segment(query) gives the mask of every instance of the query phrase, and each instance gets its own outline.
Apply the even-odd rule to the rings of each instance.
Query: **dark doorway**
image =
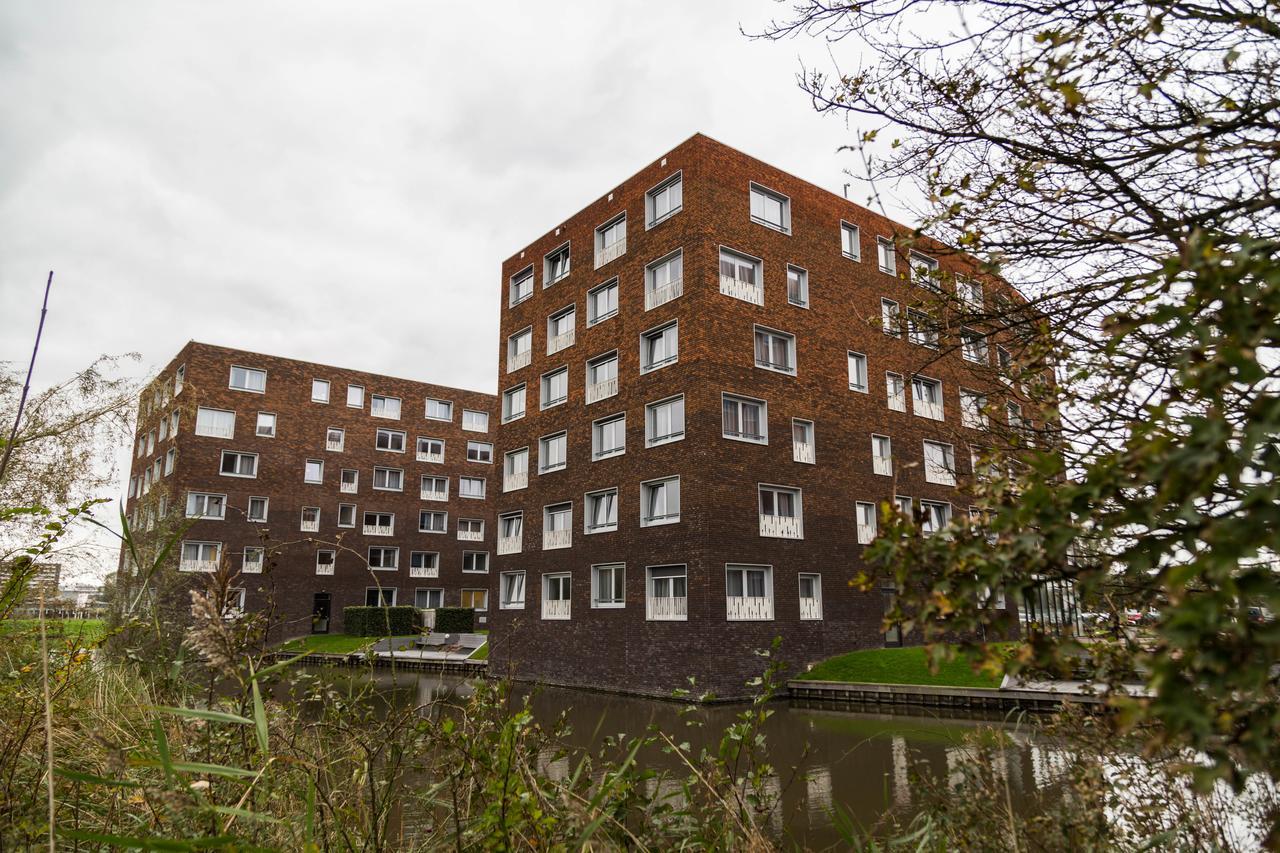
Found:
[[[316,592],[314,596],[312,623],[312,634],[327,634],[329,630],[331,611],[331,595],[326,592]]]

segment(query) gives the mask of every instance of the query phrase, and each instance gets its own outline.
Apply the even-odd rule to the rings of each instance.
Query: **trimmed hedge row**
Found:
[[[343,607],[344,621],[344,633],[353,636],[391,636],[408,635],[416,633],[414,624],[416,611],[413,607],[405,606],[381,607],[359,606]]]
[[[436,608],[435,615],[434,633],[469,633],[474,631],[475,611],[469,608]]]

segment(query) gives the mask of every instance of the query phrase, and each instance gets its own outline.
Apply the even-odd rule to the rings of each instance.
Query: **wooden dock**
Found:
[[[956,687],[800,680],[788,682],[789,695],[794,700],[865,706],[892,706],[896,705],[955,710],[1008,711],[1013,710],[1052,712],[1069,702],[1085,705],[1100,705],[1101,699],[1097,696],[1063,691]]]

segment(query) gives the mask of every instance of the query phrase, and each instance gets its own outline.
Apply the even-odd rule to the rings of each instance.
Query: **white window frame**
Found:
[[[616,276],[590,289],[587,294],[587,327],[590,328],[615,316],[619,313],[619,299],[620,293],[619,280]],[[598,300],[598,295],[611,289],[614,291],[613,301],[614,305],[613,309],[603,314],[592,314]]]
[[[267,375],[267,371],[263,369],[249,367],[242,365],[230,364],[229,384],[228,385],[229,389],[251,393],[265,394]],[[245,377],[247,378],[254,375],[261,375],[262,383],[262,388],[257,388],[251,387],[244,385],[239,386],[235,384],[235,375],[237,370],[244,371]]]
[[[753,328],[753,357],[755,367],[790,376],[796,376],[798,372],[798,350],[796,336],[791,333],[761,325],[755,324]],[[775,341],[780,341],[785,343],[787,363],[780,366],[772,361]],[[760,338],[763,334],[768,342],[767,348],[769,360],[762,362],[760,355]]]
[[[419,499],[436,502],[447,502],[449,495],[449,477],[440,475],[420,475]],[[426,488],[429,481],[433,485],[431,489]],[[439,484],[443,484],[443,489],[434,487]]]
[[[356,503],[339,503],[336,516],[336,524],[337,528],[352,529],[356,528],[356,520],[358,508]],[[349,511],[350,519],[348,523],[343,523],[343,517],[344,513]]]
[[[910,343],[932,349],[939,349],[941,334],[939,324],[925,311],[908,308],[907,313],[907,338]]]
[[[623,455],[626,451],[626,417],[625,412],[615,413],[615,414],[592,420],[592,460],[596,461]],[[602,432],[601,427],[607,424],[611,424],[621,420],[622,427],[621,431],[622,441],[618,448],[605,453],[601,453],[599,439]]]
[[[465,431],[487,433],[489,428],[489,420],[490,416],[489,412],[464,408],[462,412],[462,429]],[[472,423],[478,419],[482,419],[482,425],[478,426]]]
[[[465,609],[471,609],[478,612],[488,612],[488,598],[489,590],[486,588],[479,588],[465,587],[460,589],[460,605]],[[473,604],[470,608],[466,608],[467,599],[470,595]],[[474,599],[477,594],[481,597],[481,604],[475,604]]]
[[[891,436],[873,433],[871,437],[872,461],[872,471],[874,475],[893,477],[893,463],[892,440]],[[888,450],[887,454],[877,451]]]
[[[663,180],[647,191],[645,196],[646,212],[646,230],[653,228],[680,212],[683,208],[683,191],[682,170],[677,170],[674,174]],[[656,209],[656,204],[658,195],[674,187],[678,187],[679,202],[669,206],[667,211],[659,215]]]
[[[404,484],[404,473],[403,469],[383,466],[374,466],[373,471],[372,487],[374,490],[385,491],[403,492]],[[394,474],[399,477],[399,487],[377,486],[378,475],[380,471],[386,475]]]
[[[463,574],[490,574],[489,551],[473,550],[464,550],[462,553],[462,568],[461,570]],[[483,558],[484,569],[480,569],[474,568],[476,562],[476,558]],[[473,568],[467,568],[468,560],[470,556]]]
[[[867,355],[859,352],[848,350],[847,355],[849,389],[865,394],[869,394],[869,367]],[[860,381],[856,374],[855,364],[860,372]]]
[[[654,527],[680,523],[682,515],[682,492],[681,477],[676,475],[645,480],[640,485],[640,527]],[[660,485],[664,490],[664,508],[666,512],[660,516],[649,516],[648,511],[653,490]],[[671,512],[672,483],[674,484],[675,512]]]
[[[808,270],[793,264],[787,264],[787,300],[789,304],[797,307],[810,308],[809,298]],[[791,283],[793,273],[796,273],[799,284],[799,298],[793,298]]]
[[[312,378],[311,402],[328,404],[330,400],[330,384],[329,380]]]
[[[323,484],[324,480],[324,459],[304,459],[304,483],[309,484]],[[318,466],[318,476],[315,478],[310,477],[311,466]]]
[[[184,517],[205,520],[226,520],[227,495],[223,494],[194,491],[188,491]],[[216,498],[221,510],[220,514],[209,514],[208,507],[210,498]],[[192,505],[194,500],[198,504],[203,503],[203,511],[192,512]]]
[[[616,562],[591,564],[591,608],[596,609],[621,609],[626,607],[626,574],[625,563]],[[608,571],[610,579],[610,596],[607,600],[600,597],[601,575]],[[620,597],[614,597],[614,592],[619,580],[621,588]]]
[[[509,423],[527,416],[527,386],[524,382],[503,391],[502,406],[502,423]],[[517,414],[511,404],[517,391],[522,393],[522,406]]]
[[[764,260],[726,246],[720,245],[717,259],[720,294],[756,305],[764,306]],[[739,277],[739,273],[746,268],[750,268],[757,281],[751,282]],[[734,271],[732,277],[724,272],[724,265],[726,261],[732,262]]]
[[[725,563],[726,599],[726,621],[772,621],[774,617],[773,565],[759,564]],[[760,573],[763,577],[763,596],[751,596],[746,594],[748,590],[747,577],[748,573]],[[730,576],[735,573],[741,573],[742,595],[735,596],[730,593]],[[764,603],[750,605],[733,603],[734,598],[743,600],[758,599]]]
[[[418,528],[416,532],[435,535],[447,535],[448,531],[448,512],[441,510],[419,509]],[[438,518],[442,520],[442,524],[440,528],[430,527],[424,527],[423,521],[427,517],[434,519]]]
[[[809,419],[793,418],[792,423],[793,455],[793,461],[805,464],[816,464],[816,427],[814,421]],[[796,434],[798,427],[806,433],[806,440],[802,442],[798,438]]]
[[[820,573],[808,572],[802,572],[797,574],[797,590],[799,605],[799,618],[803,621],[822,621],[823,615],[822,578]],[[803,586],[806,579],[811,580],[815,595],[807,599],[803,596]],[[815,605],[810,606],[809,610],[806,614],[805,600],[816,601]]]
[[[402,430],[397,430],[386,428],[377,428],[375,432],[375,450],[383,452],[405,453],[407,445],[407,432]],[[398,435],[400,445],[399,450],[392,446],[382,447],[380,442],[385,434],[388,445],[394,444],[393,439]]]
[[[585,492],[584,497],[583,530],[584,535],[593,535],[617,531],[619,522],[619,491],[617,486]],[[594,503],[596,499],[604,498],[611,495],[613,499],[612,510],[612,521],[597,525],[592,524],[595,518]]]
[[[911,280],[915,284],[937,292],[941,292],[941,285],[936,276],[940,268],[939,263],[935,258],[911,249],[908,257],[911,274]],[[922,270],[928,271],[922,274]]]
[[[962,358],[967,362],[983,365],[988,365],[990,361],[990,351],[986,336],[976,330],[966,327],[962,327],[959,334],[961,342]]]
[[[880,271],[896,277],[896,247],[892,239],[877,235],[877,264]]]
[[[571,620],[572,606],[572,575],[568,572],[548,572],[541,576],[542,598],[542,607],[541,618],[545,620]],[[562,606],[558,605],[549,606],[551,601],[566,603]],[[552,599],[551,592],[553,585],[556,589],[556,597]],[[566,590],[567,585],[567,597],[560,597]]]
[[[255,437],[275,439],[277,431],[278,418],[276,413],[272,412],[259,411],[256,415],[255,426]],[[268,425],[269,431],[263,432],[264,422]]]
[[[562,430],[540,437],[538,445],[538,471],[539,475],[567,469],[567,430]],[[558,464],[551,466],[545,465],[546,452],[551,442],[557,439],[563,439],[564,457]]]
[[[938,485],[956,486],[956,467],[954,446],[948,443],[925,439],[922,443],[922,447],[925,477],[926,482]]]
[[[269,497],[263,496],[250,496],[247,501],[246,506],[246,521],[250,523],[266,523],[269,517]],[[262,501],[262,512],[260,517],[252,514],[253,501]]]
[[[594,259],[594,268],[598,269],[627,253],[627,214],[625,210],[620,213],[616,214],[594,229],[593,235]],[[617,226],[621,226],[619,237],[609,244],[604,242],[607,233],[614,230]]]
[[[535,290],[535,277],[533,264],[529,265],[512,275],[509,280],[509,307],[514,307],[532,297]],[[528,291],[524,296],[519,295],[523,284],[528,281]]]
[[[855,224],[842,219],[840,223],[841,239],[841,253],[844,258],[860,263],[862,259],[861,252],[861,231],[859,226]],[[848,238],[852,233],[852,241]],[[852,251],[848,244],[852,243]]]
[[[368,546],[366,557],[366,564],[372,571],[397,571],[399,567],[399,546]],[[373,565],[373,555],[375,551],[379,553],[378,566]],[[385,558],[389,553],[392,558],[392,565],[385,564]]]
[[[989,417],[986,411],[987,401],[987,395],[961,387],[959,391],[960,403],[961,425],[966,428],[984,430],[989,429]]]
[[[941,421],[945,420],[945,401],[943,383],[939,380],[922,376],[912,376],[912,407],[914,415],[934,420]],[[936,388],[938,398],[936,403],[925,401],[922,405],[923,395],[917,395],[916,390],[918,386],[922,387],[931,386]]]
[[[646,621],[688,621],[688,571],[687,564],[659,564],[646,566],[645,571],[645,587]],[[685,591],[683,596],[674,595],[658,596],[655,593],[660,581],[669,581],[670,592],[676,592],[676,579],[682,581],[679,585]],[[681,603],[669,605],[658,605],[657,601],[668,601]],[[655,577],[655,571],[660,571],[664,574]],[[681,574],[676,574],[674,570],[680,570]]]
[[[906,413],[906,386],[903,374],[890,371],[886,371],[886,396],[887,408],[893,411]],[[896,394],[894,390],[896,380]]]
[[[722,437],[731,440],[760,445],[768,445],[768,401],[728,392],[721,392]],[[760,408],[760,436],[748,436],[744,433],[730,434],[724,421],[724,408],[727,401],[732,401],[738,405],[739,423],[743,420],[741,416],[741,407],[743,403],[758,404]]]
[[[194,428],[194,434],[199,436],[229,439],[234,439],[236,415],[235,411],[198,406],[196,416]],[[204,412],[213,415],[231,415],[230,429],[225,432],[216,430],[210,431],[210,426],[206,425],[202,430],[200,423],[200,417]],[[141,443],[139,447],[141,451],[138,456],[146,455],[145,446]]]
[[[363,385],[347,383],[346,406],[363,410],[365,390]],[[353,395],[356,400],[353,402]]]
[[[500,609],[509,610],[524,610],[527,592],[526,586],[527,574],[523,569],[517,571],[505,571],[500,573],[499,582],[499,590],[500,596],[499,605]],[[519,599],[507,597],[514,591],[513,586],[519,587]],[[519,581],[517,585],[509,583],[509,579],[514,581],[517,577]]]
[[[644,416],[645,436],[645,447],[655,447],[681,441],[685,438],[687,425],[686,418],[686,403],[684,394],[679,394],[646,404]],[[654,436],[652,426],[654,415],[659,407],[679,403],[680,421],[680,429],[663,436]]]
[[[532,359],[532,326],[530,325],[508,336],[506,348],[506,372],[511,373],[528,366]]]
[[[487,482],[486,478],[461,475],[459,477],[458,497],[464,499],[485,499],[487,490]],[[479,487],[478,493],[468,493],[467,488],[468,484],[473,486],[478,483]]]
[[[673,319],[640,333],[640,373],[643,375],[678,363],[679,355],[679,325],[678,320]],[[649,362],[649,351],[651,347],[652,339],[661,337],[665,342],[668,331],[675,332],[672,337],[673,345],[673,352],[658,361]]]
[[[452,422],[454,410],[454,401],[429,397],[424,400],[424,419],[440,422]],[[432,403],[447,410],[447,416],[433,415],[431,413]]]
[[[219,471],[220,475],[224,476],[251,479],[257,479],[259,464],[259,454],[251,452],[238,451],[232,450],[222,450],[220,454]],[[253,472],[249,474],[227,472],[223,470],[223,464],[228,455],[232,455],[238,458],[247,457],[253,459]],[[240,469],[238,462],[235,468]]]
[[[881,323],[883,333],[894,338],[902,338],[902,316],[900,303],[894,300],[881,297]]]
[[[585,364],[585,397],[587,405],[617,396],[621,388],[620,375],[620,359],[618,350],[612,350],[587,360]],[[592,381],[594,374],[603,366],[613,361],[613,378],[596,381]],[[614,383],[612,393],[606,393],[610,382]],[[604,386],[604,390],[594,391],[598,386]]]
[[[569,396],[569,381],[568,366],[563,366],[543,373],[540,378],[539,409],[544,411],[567,403]],[[561,375],[563,375],[564,395],[549,399],[550,383]]]
[[[858,501],[855,504],[855,521],[857,542],[861,545],[869,545],[877,536],[877,510],[874,502]]]
[[[472,440],[467,440],[466,461],[478,464],[492,464],[493,460],[494,446],[492,442]],[[476,452],[473,459],[473,448]],[[479,458],[483,456],[487,458]]]
[[[542,288],[546,289],[568,277],[572,271],[571,241],[567,241],[553,249],[544,256],[544,274]],[[563,271],[557,275],[553,274],[554,264],[562,255],[564,258]]]
[[[783,234],[791,235],[791,199],[787,196],[753,181],[749,185],[749,214],[751,221]],[[772,202],[778,206],[778,223],[766,218],[764,207],[765,202]],[[759,212],[757,212],[757,199],[760,199]]]
[[[370,416],[387,419],[400,420],[402,411],[402,398],[386,395],[370,394]],[[395,415],[385,413],[386,405],[392,401],[395,401]],[[376,410],[378,402],[381,402],[384,411],[381,413]]]
[[[576,302],[551,313],[547,318],[546,336],[547,338],[546,355],[552,355],[572,347],[576,342]],[[568,318],[569,322],[567,329],[561,332],[554,331],[558,326],[558,321]]]

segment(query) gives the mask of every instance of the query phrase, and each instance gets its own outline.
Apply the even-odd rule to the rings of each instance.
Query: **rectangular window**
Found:
[[[503,422],[509,422],[524,417],[526,402],[526,386],[522,384],[503,393]]]
[[[174,410],[170,418],[171,434],[176,437],[178,433],[179,423],[179,410]]]
[[[842,254],[847,258],[857,261],[861,261],[860,232],[859,227],[853,224],[841,221],[841,228]]]
[[[956,472],[953,445],[925,440],[923,444],[925,475],[926,482],[942,485],[954,486],[956,482]]]
[[[202,407],[198,407],[195,426],[195,435],[222,438],[234,438],[235,412]]]
[[[865,545],[869,544],[875,539],[877,531],[877,522],[875,506],[872,502],[860,502],[855,503],[857,534],[857,540],[859,544]]]
[[[920,500],[922,532],[927,536],[944,530],[951,522],[951,507],[949,503]]]
[[[340,452],[344,449],[345,439],[345,430],[338,428],[331,427],[326,430],[326,450],[336,452]]]
[[[586,320],[589,327],[616,315],[618,311],[618,280],[615,278],[590,290],[587,295],[588,315]]]
[[[640,361],[642,374],[674,363],[678,360],[678,323],[674,321],[641,334],[640,343]]]
[[[425,400],[425,417],[430,420],[447,421],[452,421],[453,409],[453,404],[451,401],[429,398]]]
[[[676,523],[680,521],[681,499],[680,478],[677,476],[641,483],[641,526],[646,527]]]
[[[894,498],[897,511],[903,515],[909,522],[914,521],[913,506],[913,501],[912,497],[899,495]]]
[[[176,369],[174,380],[174,390],[173,392],[175,397],[181,393],[184,387],[185,377],[185,363]]]
[[[406,440],[406,432],[380,428],[376,430],[375,445],[376,449],[393,452],[404,452]]]
[[[850,390],[868,393],[868,374],[867,359],[864,354],[852,352],[847,352],[848,360],[848,381]]]
[[[439,552],[414,551],[410,553],[409,578],[434,578],[439,577]]]
[[[648,265],[645,272],[645,310],[648,311],[667,303],[681,296],[683,292],[683,252],[681,248]]]
[[[986,396],[977,392],[967,390],[962,388],[960,392],[960,409],[962,426],[974,429],[989,429],[988,417],[986,413],[987,403]]]
[[[489,423],[489,416],[488,412],[463,409],[462,429],[466,431],[487,432]]]
[[[263,523],[267,522],[269,501],[268,497],[249,497],[246,513],[246,520],[250,522]]]
[[[403,471],[399,469],[379,467],[375,467],[373,473],[373,488],[378,490],[403,491]]]
[[[424,511],[419,512],[419,532],[426,533],[443,534],[447,532],[447,513],[442,511]]]
[[[567,366],[544,374],[541,379],[541,397],[540,408],[544,410],[565,403],[568,395],[568,371]]]
[[[944,420],[942,386],[940,381],[916,376],[912,381],[913,410],[916,415],[939,421]]]
[[[415,591],[414,607],[418,609],[438,609],[444,606],[444,590],[439,588],[418,588]]]
[[[617,527],[617,488],[612,488],[586,494],[586,499],[584,523],[584,532],[590,534],[615,531]]]
[[[543,524],[543,550],[572,547],[572,503],[567,502],[549,506],[544,509]]]
[[[808,275],[806,270],[798,267],[789,265],[787,269],[787,297],[790,304],[802,307],[808,307],[809,303],[808,284]]]
[[[965,361],[986,365],[989,360],[988,346],[985,336],[971,329],[962,329],[960,333],[962,345],[962,354]]]
[[[304,462],[304,482],[311,484],[318,484],[323,482],[324,461],[320,460],[309,459]]]
[[[488,552],[468,551],[464,551],[462,569],[463,573],[488,573],[489,569],[488,556]]]
[[[651,620],[669,621],[673,620],[682,621],[687,619],[687,570],[685,565],[649,566],[646,571],[646,619]]]
[[[592,459],[597,460],[625,452],[625,414],[619,414],[595,421],[592,425]]]
[[[189,492],[186,507],[186,517],[191,518],[212,519],[221,520],[225,518],[226,504],[226,495]]]
[[[1007,373],[1013,367],[1011,354],[1009,350],[1002,346],[996,345],[997,359],[997,364],[1001,371]]]
[[[432,501],[448,501],[448,485],[449,481],[448,477],[430,476],[422,476],[420,482],[420,499]]]
[[[595,265],[597,269],[625,253],[626,249],[626,229],[627,221],[625,212],[597,228],[595,234]]]
[[[882,311],[881,320],[882,329],[885,334],[894,337],[901,337],[901,319],[899,302],[881,298]]]
[[[243,556],[242,573],[261,573],[263,569],[264,558],[265,552],[263,547],[249,546],[244,548]]]
[[[526,573],[522,571],[515,571],[511,572],[503,572],[500,577],[500,609],[523,609],[525,601],[525,583]]]
[[[263,412],[258,412],[257,416],[255,434],[259,437],[267,437],[274,438],[276,434],[277,415],[273,413]]]
[[[570,251],[570,243],[566,243],[546,255],[544,259],[544,288],[549,287],[569,275],[571,258]]]
[[[266,374],[264,370],[232,365],[230,369],[229,389],[259,393],[265,393]]]
[[[220,475],[253,478],[257,476],[258,454],[230,451],[221,451]]]
[[[320,520],[320,507],[307,507],[303,506],[301,512],[301,518],[300,529],[304,532],[315,532],[319,530]]]
[[[371,395],[371,403],[370,412],[371,416],[399,420],[401,415],[401,398],[377,395]]]
[[[504,459],[504,492],[526,488],[528,484],[528,460],[529,452],[527,447],[506,453]]]
[[[182,543],[179,570],[189,572],[214,572],[221,557],[221,543],[215,542],[202,542],[188,541]]]
[[[614,396],[618,393],[618,357],[616,352],[588,361],[586,367],[586,403],[590,404]]]
[[[907,316],[908,339],[911,343],[937,349],[939,345],[939,331],[937,323],[930,316],[924,312],[913,309],[908,309]]]
[[[562,432],[539,439],[539,473],[546,473],[566,468],[567,458],[567,432]]]
[[[445,444],[444,440],[428,437],[418,436],[416,446],[416,461],[435,463],[444,463]]]
[[[486,482],[485,478],[470,477],[463,476],[459,478],[459,495],[461,498],[484,499],[486,490]]]
[[[759,326],[755,326],[755,366],[792,375],[796,372],[796,352],[795,339],[793,335]]]
[[[803,539],[803,520],[800,488],[766,485],[761,484],[759,488],[759,511],[760,533],[761,537]]]
[[[881,271],[891,275],[896,275],[896,251],[893,241],[887,238],[881,237],[877,237],[877,256],[878,266]]]
[[[332,550],[318,550],[316,554],[316,575],[333,575],[336,562],[336,551]]]
[[[543,574],[542,619],[568,620],[571,614],[571,576],[567,573]]]
[[[625,568],[623,564],[592,565],[592,606],[598,608],[619,608],[625,606]]]
[[[363,409],[364,403],[364,386],[353,384],[347,384],[346,405],[350,407]]]
[[[398,547],[386,547],[376,546],[368,548],[368,564],[371,569],[394,570],[398,568]]]
[[[816,464],[816,451],[814,437],[814,425],[812,421],[797,419],[793,419],[793,460],[800,463],[811,464]]]
[[[798,575],[800,615],[800,620],[822,620],[821,575],[814,573],[802,573]]]
[[[984,307],[983,290],[981,284],[970,279],[962,278],[957,278],[956,285],[957,297],[963,307],[973,311],[982,311]]]
[[[507,338],[507,372],[510,373],[531,364],[532,339],[532,329],[529,327],[513,334]]]
[[[368,511],[363,514],[362,525],[364,535],[373,536],[394,536],[394,513]]]
[[[337,526],[341,528],[354,528],[356,523],[356,504],[340,503],[338,507],[337,522]]]
[[[682,209],[682,174],[678,172],[646,193],[646,227],[652,227],[678,212]]]
[[[176,462],[176,448],[171,448],[165,453],[164,464],[164,476],[168,476],[172,474],[174,470]]]
[[[723,394],[722,399],[722,437],[762,444],[767,444],[767,404],[763,401]]]
[[[497,554],[504,554],[519,553],[522,548],[522,530],[523,512],[518,512],[502,514],[498,516],[499,528],[499,536],[497,546]]]
[[[773,618],[772,569],[768,566],[737,565],[731,564],[726,566],[726,588],[727,620],[734,621],[770,620]]]
[[[340,492],[345,493],[356,493],[358,490],[359,472],[355,469],[341,469],[340,474]]]
[[[890,410],[902,412],[906,411],[904,378],[899,374],[891,372],[886,372],[886,385],[887,405]]]
[[[371,607],[390,607],[396,604],[398,590],[394,588],[367,587],[366,590],[366,598],[365,605]]]
[[[509,305],[515,306],[532,296],[534,284],[534,270],[531,266],[513,276],[510,280],[510,292]]]
[[[939,266],[938,261],[912,251],[909,258],[913,282],[919,285],[937,291],[941,290],[938,275]]]
[[[651,447],[684,439],[685,432],[685,399],[683,395],[671,398],[646,405],[646,447]]]
[[[493,447],[492,443],[476,441],[468,441],[467,446],[467,460],[472,462],[487,463],[492,463]]]
[[[568,348],[575,343],[576,311],[574,306],[570,306],[549,316],[547,323],[547,354],[551,355]]]
[[[758,305],[764,305],[764,289],[761,260],[721,247],[719,258],[720,274],[720,292],[724,295]]]
[[[312,383],[311,400],[315,402],[323,403],[327,404],[329,402],[330,384],[328,380],[317,379],[313,379]]]
[[[879,435],[872,435],[872,441],[873,473],[884,476],[892,476],[893,472],[892,459],[892,446],[890,437]]]
[[[762,224],[784,233],[790,233],[790,201],[787,197],[753,183],[750,186],[750,212],[752,221]]]
[[[457,539],[465,541],[483,541],[484,537],[484,519],[467,519],[463,518],[458,520],[456,525],[457,531]]]

